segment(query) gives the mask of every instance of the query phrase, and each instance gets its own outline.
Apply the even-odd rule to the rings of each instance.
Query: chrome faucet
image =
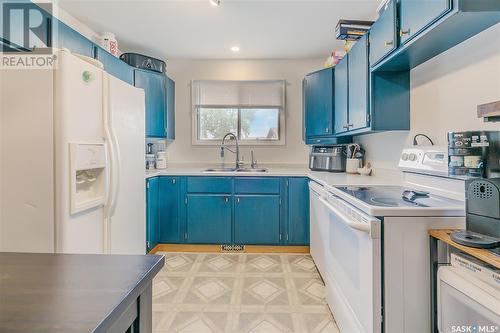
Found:
[[[233,133],[229,132],[230,133],[225,134],[222,140],[220,157],[224,157],[224,149],[228,150],[236,155],[235,167],[238,169],[243,165],[243,163],[240,159],[239,144],[237,136]],[[236,149],[235,151],[227,147],[225,147],[225,141],[228,136],[232,136],[233,137],[235,141]]]

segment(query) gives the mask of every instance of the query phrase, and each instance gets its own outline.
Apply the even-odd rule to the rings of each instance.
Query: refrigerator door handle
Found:
[[[106,218],[109,219],[115,213],[119,190],[119,177],[120,173],[119,156],[120,152],[116,135],[113,129],[112,117],[110,113],[108,104],[109,100],[105,97],[104,100],[104,128],[109,154],[109,171],[108,192],[106,206]],[[105,96],[106,96],[109,92],[109,87],[105,92]],[[106,80],[105,87],[110,83]]]

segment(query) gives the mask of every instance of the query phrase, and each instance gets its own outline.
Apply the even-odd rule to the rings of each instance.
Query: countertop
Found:
[[[93,332],[107,332],[110,326],[130,303],[135,300],[164,265],[164,257],[159,255],[103,255],[0,253],[0,332],[48,332],[52,333]]]
[[[455,242],[451,239],[451,233],[459,230],[437,229],[432,229],[428,231],[429,235],[449,245],[462,251],[463,252],[491,265],[500,270],[500,257],[495,254],[489,250],[470,247],[459,244]]]
[[[326,187],[346,185],[398,185],[402,183],[401,173],[396,170],[377,169],[373,171],[372,176],[365,176],[354,174],[313,171],[304,166],[265,165],[260,166],[268,169],[268,171],[260,173],[250,172],[204,172],[207,168],[220,167],[220,165],[201,165],[188,164],[184,165],[178,165],[170,166],[165,169],[146,170],[146,178],[154,177],[163,175],[172,176],[234,176],[243,177],[247,176],[252,177],[281,177],[307,177],[317,182]]]

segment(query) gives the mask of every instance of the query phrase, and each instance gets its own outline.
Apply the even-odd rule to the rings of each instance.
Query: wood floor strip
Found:
[[[152,254],[159,252],[201,252],[224,253],[232,253],[230,252],[222,251],[220,245],[208,245],[186,244],[158,244],[149,252]],[[244,253],[304,253],[309,254],[309,246],[270,246],[248,245],[245,249]]]

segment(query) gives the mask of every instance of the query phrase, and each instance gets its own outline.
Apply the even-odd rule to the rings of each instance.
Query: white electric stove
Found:
[[[311,196],[311,253],[326,284],[327,301],[342,332],[430,332],[429,243],[427,229],[465,228],[464,181],[447,177],[447,160],[446,149],[431,147],[426,149],[418,148],[407,149],[402,152],[400,162],[404,183],[400,186],[351,186],[347,184],[329,190],[317,183],[310,181]]]

